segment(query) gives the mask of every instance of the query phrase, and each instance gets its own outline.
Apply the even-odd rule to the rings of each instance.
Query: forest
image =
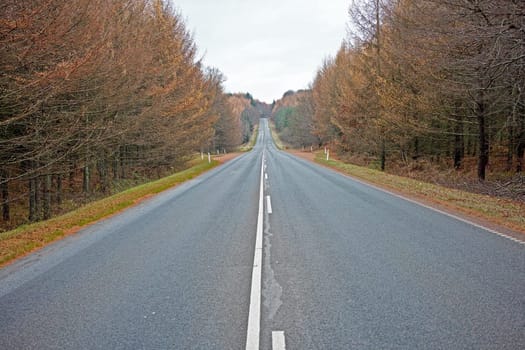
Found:
[[[0,3],[0,186],[1,210],[0,231],[25,223],[46,219],[93,199],[102,197],[131,185],[157,178],[181,169],[200,152],[230,152],[249,138],[259,117],[258,101],[248,94],[226,94],[223,87],[224,77],[220,71],[203,65],[195,43],[179,13],[165,0],[7,0]]]
[[[520,0],[355,0],[349,3],[348,33],[336,55],[322,62],[308,90],[290,91],[270,107],[247,93],[233,94],[224,92],[225,77],[217,68],[206,67],[180,13],[166,0],[8,0],[0,2],[0,203],[1,209],[0,232],[25,223],[42,220],[128,187],[184,169],[200,152],[227,152],[248,141],[260,117],[271,113],[277,130],[285,141],[296,147],[327,146],[341,159],[409,175],[423,169],[421,177],[452,172],[483,183],[494,178],[516,187],[525,198],[523,170],[525,166],[525,3]]]
[[[309,90],[288,93],[274,106],[273,117],[277,129],[286,141],[295,147],[310,145],[327,145],[342,158],[383,170],[403,168],[403,175],[424,168],[428,172],[454,172],[466,178],[470,177],[481,183],[491,179],[503,179],[503,183],[518,183],[521,195],[525,198],[524,161],[525,145],[525,2],[518,0],[364,0],[353,2],[349,8],[348,33],[335,57],[326,59],[316,74]]]

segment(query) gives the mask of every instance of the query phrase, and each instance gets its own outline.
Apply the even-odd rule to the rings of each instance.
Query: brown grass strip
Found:
[[[74,233],[87,226],[114,215],[154,195],[178,185],[195,177],[215,167],[230,158],[226,159],[214,160],[210,163],[202,161],[188,169],[158,180],[135,187],[103,199],[86,205],[78,209],[52,219],[32,224],[24,225],[10,231],[0,233],[0,268],[19,258],[33,252],[52,242]]]

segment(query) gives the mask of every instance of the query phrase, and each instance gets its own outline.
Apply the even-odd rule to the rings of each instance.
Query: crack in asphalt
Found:
[[[268,319],[272,320],[277,313],[282,303],[281,297],[283,291],[282,287],[275,278],[275,274],[272,268],[271,259],[271,238],[273,235],[270,224],[268,211],[265,211],[264,226],[264,250],[263,248],[264,256],[263,263],[264,269],[263,288],[262,293],[264,300],[263,304],[266,309],[268,309]],[[269,184],[267,180],[265,180],[265,190],[268,190]]]

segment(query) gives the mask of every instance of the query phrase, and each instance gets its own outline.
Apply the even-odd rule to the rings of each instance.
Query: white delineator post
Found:
[[[208,162],[211,163],[211,155],[209,151],[208,154]]]
[[[329,159],[329,155],[330,153],[329,148],[326,153],[326,159],[328,162]]]

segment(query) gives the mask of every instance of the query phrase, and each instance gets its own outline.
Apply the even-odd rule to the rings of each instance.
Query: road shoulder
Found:
[[[210,164],[205,160],[190,168],[167,177],[148,183],[127,190],[88,204],[74,211],[43,221],[19,227],[14,230],[0,233],[0,269],[51,244],[74,234],[83,229],[119,214],[139,204],[160,193],[178,186],[217,167],[218,166],[236,158],[242,154],[238,152],[215,156]]]
[[[317,158],[315,153],[292,150],[288,150],[287,153],[300,158],[332,170],[367,185],[389,193],[432,209],[484,228],[497,234],[508,237],[519,242],[525,243],[525,223],[517,224],[512,222],[506,221],[504,215],[497,215],[494,213],[486,214],[481,211],[465,206],[461,206],[461,202],[443,200],[420,192],[401,189],[397,186],[383,183],[377,179],[358,176],[350,171],[336,166],[335,164],[343,162],[334,161],[333,163],[322,162]],[[504,206],[512,201],[512,205],[523,209],[522,213],[525,213],[525,204],[514,201],[496,199],[492,199]],[[487,196],[469,193],[465,193],[465,196],[478,196],[480,201],[485,201],[489,200]],[[459,194],[462,191],[448,189],[437,185],[427,184],[443,191],[452,191]],[[422,183],[418,181],[406,178],[402,178],[407,181],[412,182],[416,185]]]

